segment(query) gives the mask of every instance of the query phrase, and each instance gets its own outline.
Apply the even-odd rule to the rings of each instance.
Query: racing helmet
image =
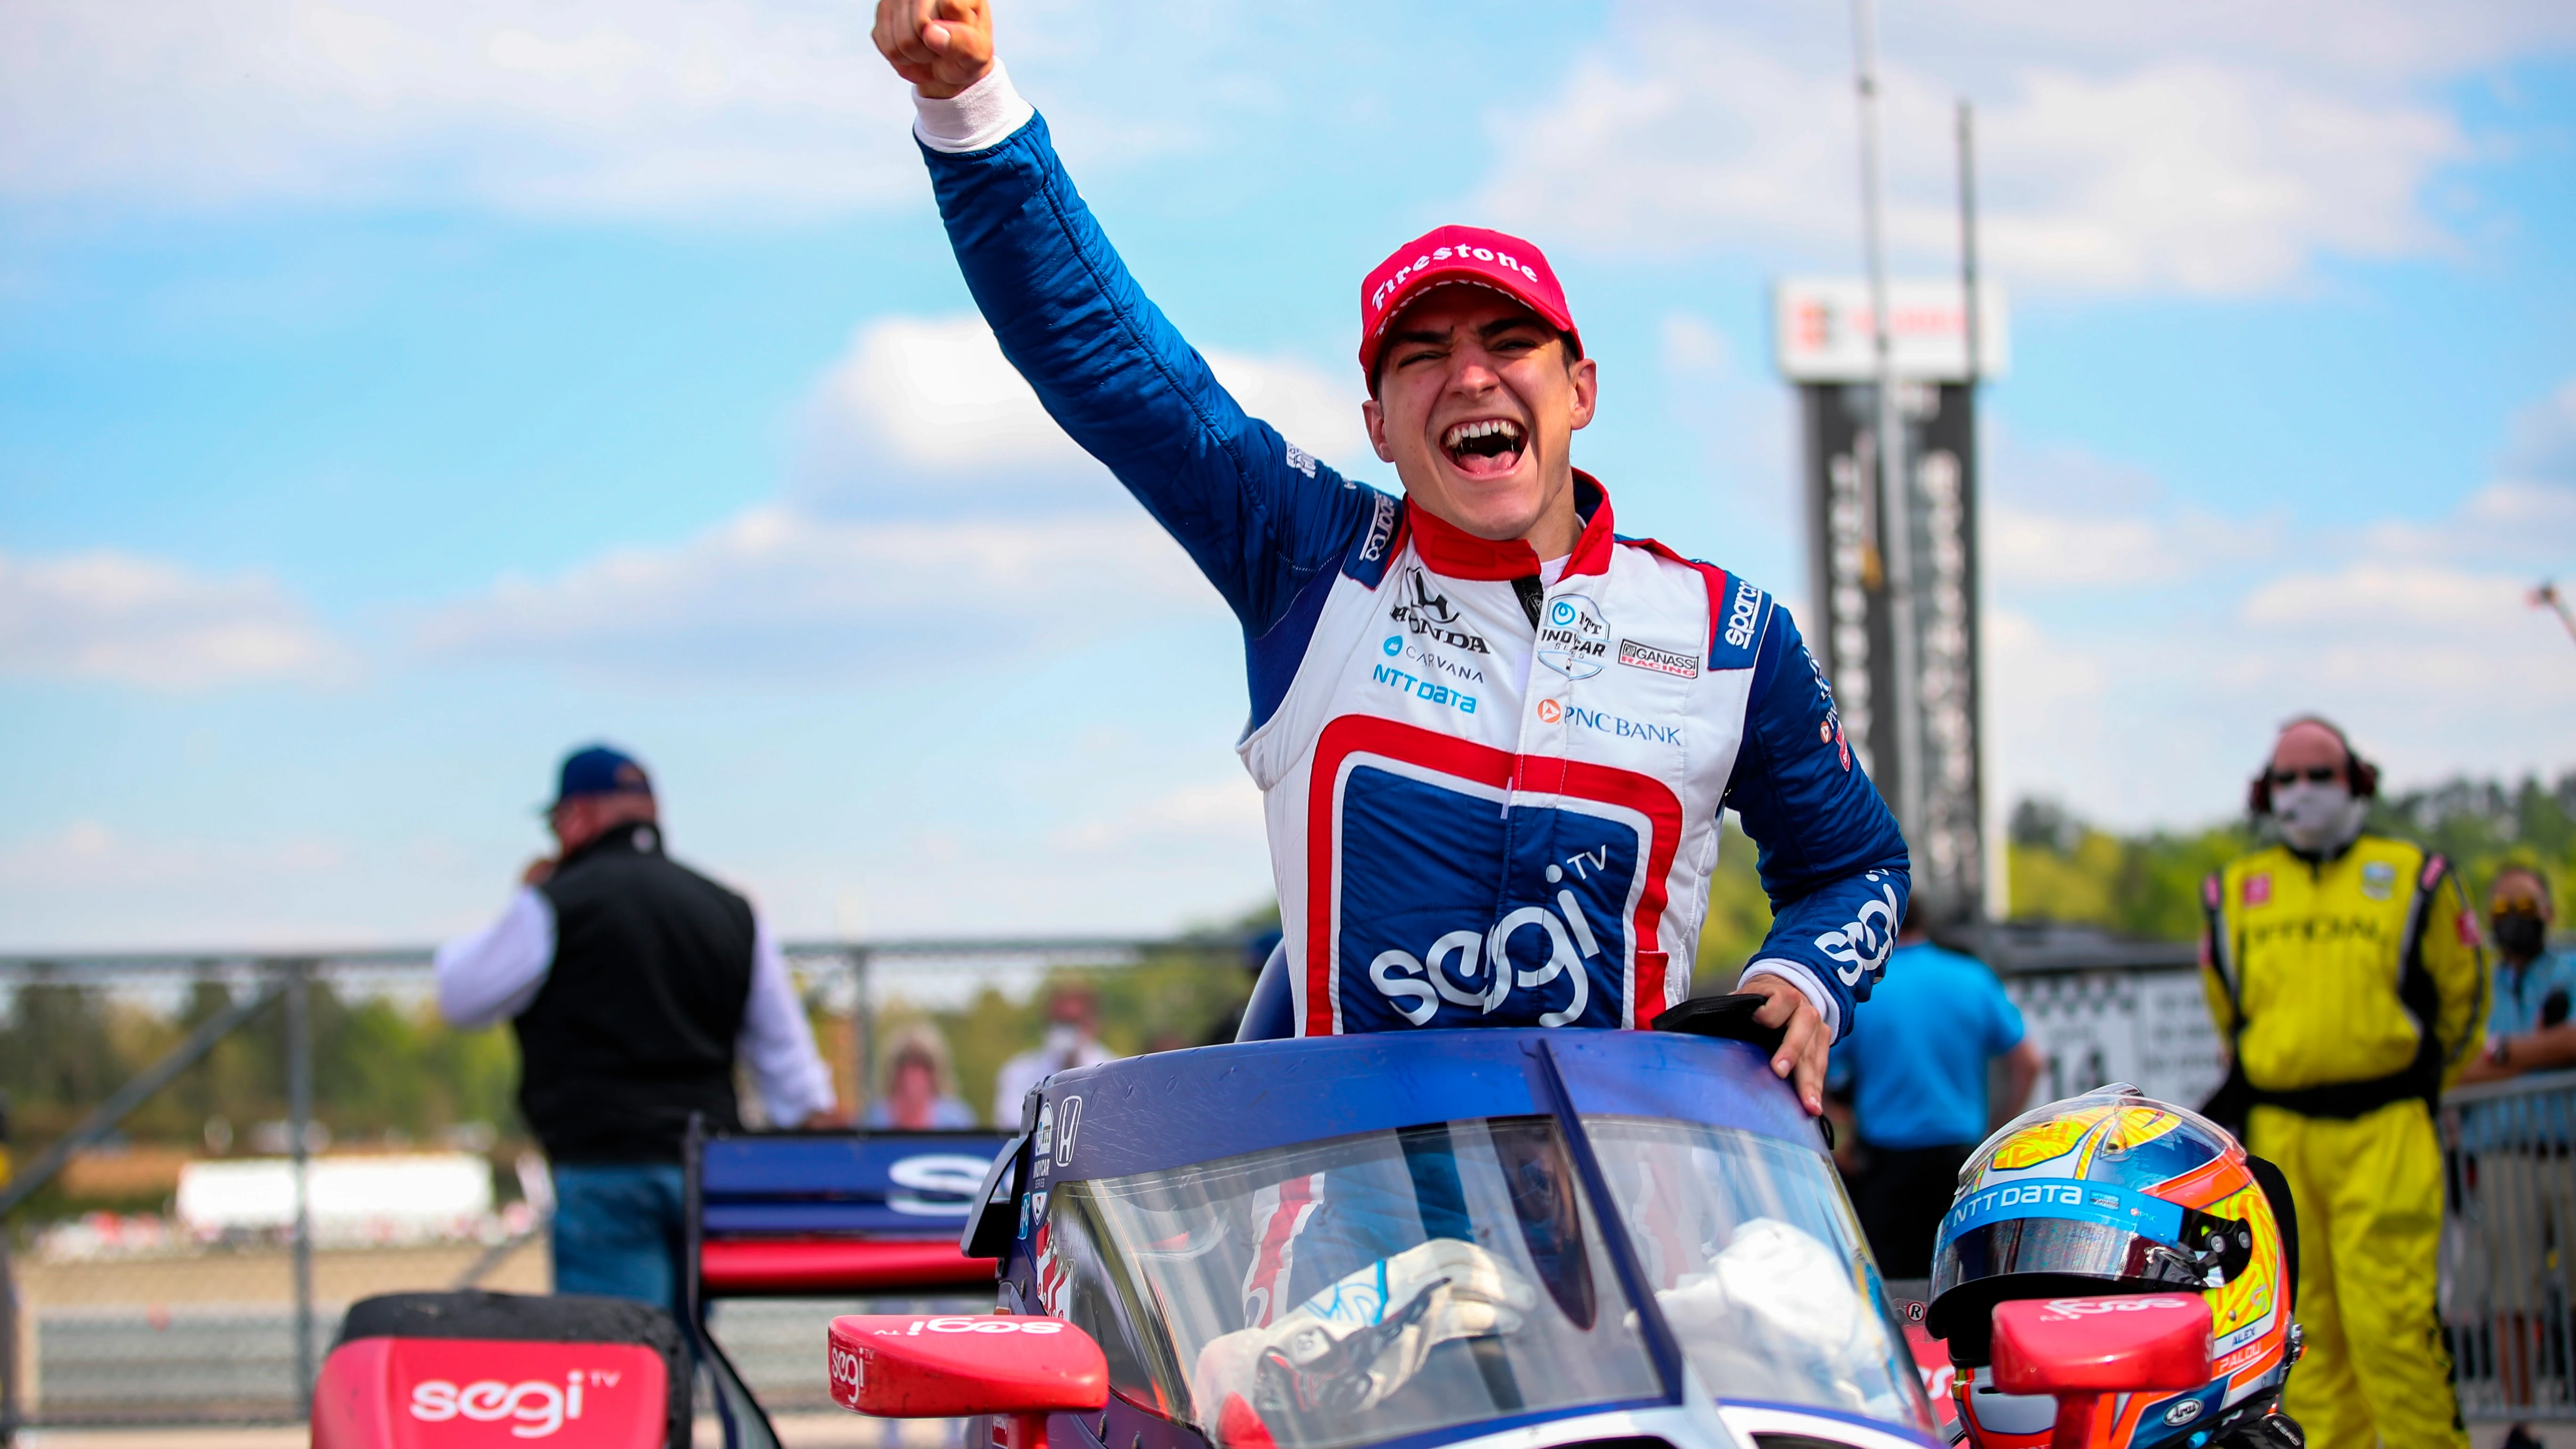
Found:
[[[1967,1161],[1936,1241],[1926,1330],[1948,1343],[1961,1422],[1977,1449],[2020,1449],[2048,1444],[2056,1407],[2053,1398],[1997,1394],[1988,1382],[1992,1308],[2003,1300],[2197,1290],[2209,1301],[2213,1322],[2212,1379],[2196,1389],[2173,1394],[2126,1394],[2108,1443],[2121,1446],[2290,1445],[2300,1442],[2297,1427],[2277,1414],[2279,1393],[2299,1349],[2292,1302],[2297,1272],[2295,1218],[2286,1182],[2272,1165],[2249,1155],[2231,1134],[2193,1111],[2148,1099],[2131,1085],[2115,1084],[2026,1112],[1987,1139]]]

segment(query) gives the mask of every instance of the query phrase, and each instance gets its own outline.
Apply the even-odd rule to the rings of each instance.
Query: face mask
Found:
[[[1049,1026],[1044,1039],[1045,1050],[1052,1055],[1069,1058],[1079,1044],[1079,1035],[1074,1025],[1059,1022]]]
[[[2538,915],[2526,912],[2512,912],[2494,916],[2493,933],[2500,949],[2506,954],[2516,959],[2530,959],[2539,955],[2545,944],[2545,925]]]
[[[2365,802],[2354,799],[2346,785],[2339,781],[2317,782],[2303,780],[2289,785],[2275,787],[2272,796],[2273,813],[2283,841],[2299,852],[2314,855],[2323,854],[2346,843],[2357,831],[2366,808]]]

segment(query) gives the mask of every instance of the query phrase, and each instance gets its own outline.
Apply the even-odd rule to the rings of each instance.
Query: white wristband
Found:
[[[1013,87],[1003,64],[997,56],[985,77],[950,98],[931,98],[914,91],[916,114],[914,133],[925,146],[942,153],[959,154],[986,149],[1010,137],[1036,115],[1033,108]]]
[[[1777,976],[1796,986],[1818,1012],[1831,1035],[1840,1037],[1839,1004],[1826,993],[1810,969],[1800,963],[1782,958],[1766,958],[1750,963],[1741,974],[1738,985],[1759,976]]]

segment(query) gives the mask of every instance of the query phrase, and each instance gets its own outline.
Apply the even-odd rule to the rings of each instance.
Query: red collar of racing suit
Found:
[[[1471,535],[1427,512],[1407,497],[1404,516],[1416,551],[1437,575],[1466,580],[1507,580],[1540,575],[1542,562],[1525,539],[1491,540]],[[1614,539],[1612,508],[1606,492],[1593,476],[1576,469],[1573,474],[1576,508],[1586,521],[1564,569],[1567,576],[1607,573]]]

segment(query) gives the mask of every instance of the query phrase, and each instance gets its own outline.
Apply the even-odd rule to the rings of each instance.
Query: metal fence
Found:
[[[2449,1175],[2439,1308],[2455,1361],[2462,1410],[2471,1418],[2576,1419],[2576,1241],[2576,1070],[2532,1075],[2457,1089],[2443,1100],[2439,1126]]]
[[[377,1293],[477,1285],[514,1292],[550,1289],[540,1202],[428,1241],[352,1242],[317,1233],[312,1194],[322,1133],[315,1128],[315,1003],[391,998],[422,1007],[434,992],[428,951],[379,951],[283,957],[207,954],[0,957],[0,1021],[20,1025],[31,988],[128,1005],[127,1016],[169,1023],[191,1004],[198,1020],[144,1069],[80,1106],[88,1109],[0,1186],[0,1442],[20,1427],[294,1422],[304,1416],[316,1370],[349,1303]],[[276,1059],[265,1064],[283,1086],[283,1118],[268,1135],[294,1185],[292,1219],[278,1231],[208,1240],[146,1215],[38,1223],[20,1209],[75,1166],[118,1144],[120,1124],[254,1033]],[[819,1036],[848,1103],[865,1094],[880,1016],[964,1007],[985,987],[1022,999],[1057,969],[1102,968],[1109,977],[1150,961],[1239,966],[1243,943],[1225,940],[1053,939],[950,942],[816,942],[788,946],[791,970],[826,1029]],[[744,1302],[717,1305],[712,1328],[767,1405],[789,1411],[827,1407],[818,1325],[855,1303]],[[1157,1030],[1189,1039],[1207,1023],[1178,1020]],[[831,1442],[876,1443],[843,1431]]]

